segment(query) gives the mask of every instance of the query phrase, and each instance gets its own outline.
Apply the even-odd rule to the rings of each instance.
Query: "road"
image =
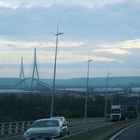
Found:
[[[78,133],[83,131],[87,131],[88,130],[97,128],[103,126],[107,125],[112,122],[108,122],[100,121],[102,122],[97,122],[85,124],[77,125],[70,127],[70,134],[73,134]],[[24,139],[20,134],[19,136],[15,136],[3,138],[0,138],[0,140],[24,140]]]
[[[117,136],[115,137],[117,138],[112,138],[109,140],[140,140],[140,122],[137,122],[137,123],[127,128],[121,133]]]

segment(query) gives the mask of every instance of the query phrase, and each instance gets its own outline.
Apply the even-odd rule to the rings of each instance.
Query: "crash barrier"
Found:
[[[19,122],[4,122],[0,123],[0,137],[14,135],[18,135],[24,133],[24,131],[28,129],[31,125],[34,122],[32,121],[23,121]],[[70,127],[76,125],[78,125],[86,123],[95,122],[99,122],[104,121],[104,118],[85,118],[87,119],[83,118],[71,118],[73,119],[69,119],[67,120],[69,128]]]
[[[93,122],[91,123],[95,122],[99,122],[104,121],[104,118],[71,118],[73,119],[69,119],[67,120],[69,128],[71,126],[83,124]]]
[[[33,122],[31,121],[26,121],[24,122],[8,122],[0,123],[0,136],[12,135],[17,134],[23,133],[24,131],[30,127]]]

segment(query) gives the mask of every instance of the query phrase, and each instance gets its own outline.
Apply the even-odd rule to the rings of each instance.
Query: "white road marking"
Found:
[[[131,125],[130,125],[127,127],[123,129],[111,137],[109,140],[115,140],[115,138],[116,138],[122,133],[131,127],[132,127],[137,124],[135,123]]]

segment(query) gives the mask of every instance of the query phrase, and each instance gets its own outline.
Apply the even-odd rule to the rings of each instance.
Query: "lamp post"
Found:
[[[107,73],[107,81],[106,92],[105,99],[105,103],[104,116],[106,119],[107,107],[107,98],[108,94],[109,90],[108,92],[109,81],[109,77],[111,74],[112,73]]]
[[[88,63],[87,74],[87,82],[86,89],[87,87],[86,92],[85,101],[85,105],[84,118],[87,118],[87,105],[88,95],[88,91],[89,77],[89,65],[92,60],[90,59],[88,59]]]
[[[58,40],[58,36],[63,34],[65,34],[61,32],[60,34],[59,29],[59,24],[57,27],[57,31],[55,35],[56,37],[56,42],[55,55],[54,68],[53,81],[53,87],[51,97],[51,103],[50,116],[51,118],[53,116],[54,104],[54,97],[55,89],[55,85],[56,71],[56,66],[57,58],[57,54]]]
[[[137,94],[136,105],[136,111],[138,117],[139,115],[138,109],[139,105],[139,96]]]

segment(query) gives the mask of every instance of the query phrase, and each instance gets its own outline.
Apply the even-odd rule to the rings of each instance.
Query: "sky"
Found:
[[[94,60],[90,64],[90,77],[102,77],[106,76],[108,72],[113,76],[140,76],[140,20],[139,16],[140,10],[140,0],[37,0],[39,1],[31,0],[0,0],[0,77],[19,77],[21,56],[24,60],[24,71],[26,77],[31,77],[33,69],[34,48],[37,48],[37,61],[40,78],[53,78],[53,73],[55,46],[56,37],[55,36],[58,23],[59,25],[59,32],[64,32],[64,35],[59,36],[58,47],[57,69],[56,78],[65,78],[86,77],[87,69],[87,60],[90,59]]]

